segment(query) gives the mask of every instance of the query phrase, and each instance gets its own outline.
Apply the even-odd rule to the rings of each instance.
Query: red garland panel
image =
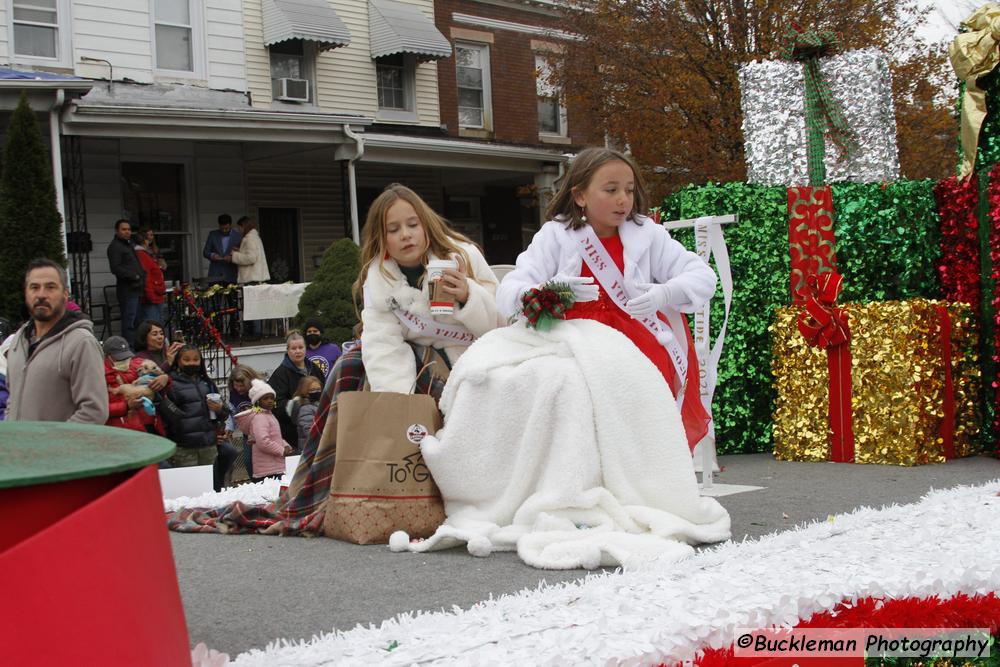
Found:
[[[869,597],[853,602],[843,602],[831,611],[817,614],[794,626],[798,628],[955,628],[966,627],[989,628],[992,635],[996,635],[1000,626],[1000,599],[995,592],[982,596],[960,595],[943,600],[935,597],[890,599]],[[758,660],[734,657],[734,650],[732,646],[726,649],[709,649],[694,663],[702,667],[715,667],[723,665],[737,665],[741,667],[749,667],[753,665],[777,665],[774,658],[762,658]],[[795,661],[802,665],[826,664],[826,660],[804,660],[800,658]]]
[[[941,233],[942,259],[938,268],[946,300],[969,303],[978,319],[981,309],[980,269],[977,208],[978,196],[978,178],[974,175],[964,181],[952,176],[936,184],[934,188],[941,221]]]
[[[988,201],[989,207],[989,248],[991,263],[991,276],[993,283],[993,291],[991,297],[993,316],[993,336],[992,359],[994,363],[994,376],[987,379],[993,390],[993,434],[1000,433],[1000,384],[1000,164],[994,166],[989,175]],[[1000,444],[997,444],[997,453],[1000,454]]]

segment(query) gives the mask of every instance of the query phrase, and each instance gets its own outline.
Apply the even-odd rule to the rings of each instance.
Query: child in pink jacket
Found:
[[[279,423],[272,413],[276,403],[275,392],[270,385],[260,379],[253,379],[249,393],[249,397],[253,404],[251,408],[234,416],[238,428],[247,436],[252,449],[253,482],[258,482],[266,478],[280,479],[285,474],[285,462],[284,457],[292,452],[291,446],[282,439]]]

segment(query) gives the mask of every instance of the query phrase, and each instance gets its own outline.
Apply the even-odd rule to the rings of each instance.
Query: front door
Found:
[[[123,208],[125,217],[130,221],[134,234],[142,227],[150,227],[154,232],[157,247],[161,257],[166,263],[164,277],[167,283],[183,280],[185,275],[185,248],[189,234],[185,220],[184,166],[180,164],[158,163],[123,162],[121,166]]]
[[[527,214],[534,214],[534,209],[526,208],[520,204],[514,193],[514,187],[486,187],[483,203],[483,221],[484,231],[483,246],[487,261],[491,264],[513,264],[523,248],[521,236],[522,219]]]
[[[267,261],[272,283],[301,282],[299,218],[297,208],[260,208],[258,212],[259,231]]]

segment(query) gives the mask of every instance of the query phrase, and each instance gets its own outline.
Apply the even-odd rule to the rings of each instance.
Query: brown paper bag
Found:
[[[391,533],[402,529],[412,537],[429,537],[446,518],[440,493],[423,460],[419,445],[424,436],[435,433],[442,425],[441,415],[432,396],[419,394],[359,391],[342,393],[338,398],[336,433],[336,463],[324,520],[324,532],[329,537],[359,544],[387,543]]]

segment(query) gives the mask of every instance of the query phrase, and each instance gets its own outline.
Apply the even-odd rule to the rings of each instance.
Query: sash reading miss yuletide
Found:
[[[405,310],[393,302],[390,306],[393,312],[402,324],[417,334],[433,338],[452,345],[462,345],[467,346],[472,344],[477,339],[469,330],[462,326],[437,322],[432,319],[428,319]]]
[[[699,400],[700,387],[697,357],[690,341],[690,333],[680,313],[672,309],[668,309],[657,317],[637,319],[657,340],[666,349],[676,372],[675,382],[677,386],[672,387],[685,429],[689,447],[692,451],[705,432],[708,421]],[[624,313],[628,299],[640,295],[640,290],[626,286],[623,275],[591,228],[589,226],[576,230],[567,230],[575,242],[579,253],[605,291]],[[666,317],[666,323],[660,317]]]
[[[576,243],[578,251],[607,294],[620,309],[628,314],[625,307],[629,299],[642,294],[637,290],[627,288],[623,275],[589,225],[576,230],[568,230]],[[686,382],[689,370],[687,337],[684,325],[678,312],[671,310],[662,313],[667,319],[666,323],[658,317],[633,318],[644,326],[666,350],[677,373],[677,377],[682,387]],[[683,398],[684,391],[677,391],[679,406]],[[674,329],[683,333],[680,338],[674,334]]]
[[[388,304],[390,309],[403,325],[414,333],[453,345],[470,345],[476,340],[476,336],[463,326],[438,322],[413,313],[401,307],[395,299],[391,299]],[[364,289],[365,306],[373,304],[367,285]]]

